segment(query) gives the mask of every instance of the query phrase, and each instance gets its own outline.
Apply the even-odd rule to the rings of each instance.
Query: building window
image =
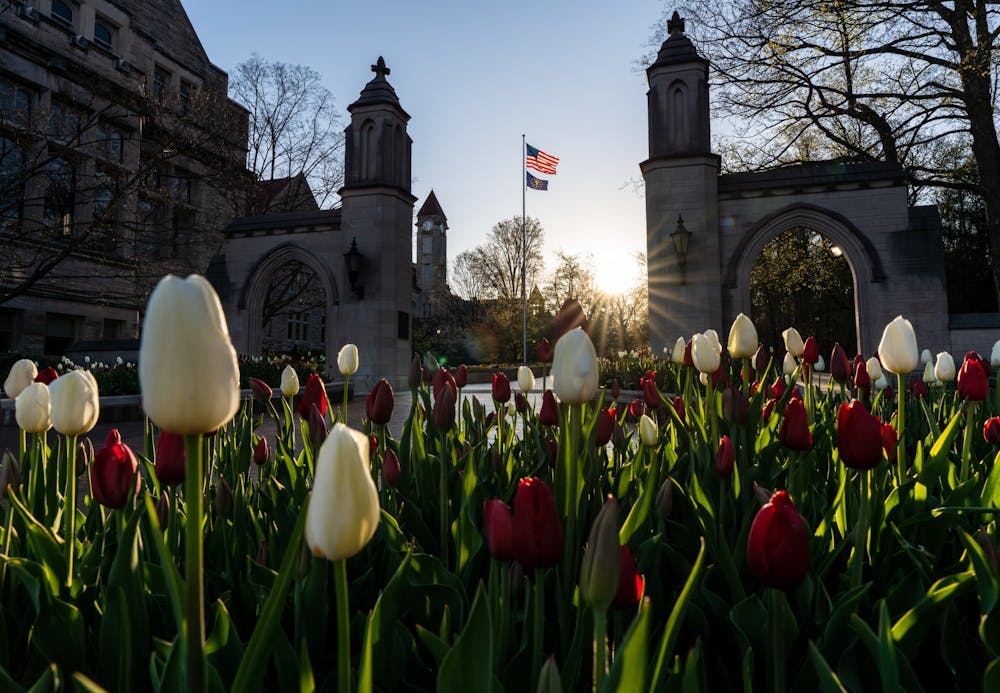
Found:
[[[308,341],[309,313],[297,312],[289,314],[287,325],[287,339],[297,342]]]
[[[117,181],[106,173],[98,171],[93,199],[93,224],[92,231],[95,249],[115,253],[115,229],[117,225],[117,212],[115,202],[117,191]]]
[[[141,258],[151,258],[159,255],[161,231],[165,212],[163,206],[155,203],[146,197],[140,197],[138,201],[137,213],[136,244],[137,255]]]
[[[72,234],[75,182],[75,172],[73,167],[64,157],[58,156],[50,161],[47,167],[48,183],[44,200],[44,217],[45,223],[54,237],[66,237]]]
[[[185,115],[189,115],[191,108],[191,101],[194,87],[191,83],[185,80],[181,80],[179,94],[179,104],[181,113]]]
[[[95,22],[93,40],[96,45],[108,51],[113,51],[113,44],[115,33],[115,28],[108,22],[102,18],[97,18]]]
[[[61,25],[70,28],[73,26],[73,13],[74,9],[71,4],[62,0],[51,0],[51,18]]]
[[[123,320],[106,318],[103,321],[103,331],[102,335],[104,340],[118,340],[123,338],[125,333],[125,321]]]
[[[31,92],[19,85],[5,80],[0,80],[0,123],[23,127],[29,126],[30,120]]]
[[[23,196],[23,156],[22,149],[11,139],[0,135],[0,220],[9,219],[17,220],[21,216]]]
[[[177,171],[171,180],[170,193],[172,199],[190,206],[192,198],[192,181],[189,175],[181,171]]]
[[[108,124],[102,123],[97,126],[97,138],[96,142],[98,154],[107,161],[117,164],[122,164],[124,159],[124,133],[118,128]]]
[[[8,351],[12,350],[15,340],[15,311],[8,309],[0,309],[0,350],[4,351]]]
[[[48,313],[46,317],[46,328],[44,344],[44,354],[49,355],[63,355],[70,345],[76,341],[76,335],[78,318],[75,316],[52,313]]]
[[[49,118],[49,135],[60,142],[67,143],[75,140],[79,135],[81,121],[79,111],[74,107],[64,102],[54,99],[51,103]]]
[[[410,325],[409,321],[410,317],[408,313],[399,311],[397,313],[397,335],[398,339],[407,340],[411,337],[409,332]]]
[[[153,98],[162,104],[168,96],[171,79],[171,73],[160,66],[155,66],[153,78]]]

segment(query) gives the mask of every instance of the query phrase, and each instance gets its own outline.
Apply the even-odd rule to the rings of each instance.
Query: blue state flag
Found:
[[[528,188],[544,191],[548,189],[548,181],[534,176],[530,172],[526,172],[526,184]]]

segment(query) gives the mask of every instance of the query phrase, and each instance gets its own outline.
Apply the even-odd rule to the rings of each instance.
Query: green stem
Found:
[[[961,468],[959,483],[962,484],[968,479],[970,470],[971,452],[975,415],[975,411],[977,402],[970,400],[967,404],[964,436],[963,440]]]
[[[440,467],[439,492],[440,518],[440,547],[442,564],[448,568],[448,534],[449,520],[448,503],[449,499],[448,488],[447,432],[442,431],[440,438],[439,463]]]
[[[533,633],[532,672],[532,681],[537,681],[541,668],[543,655],[544,639],[544,591],[543,568],[535,568],[535,583]]]
[[[607,671],[607,614],[606,609],[594,608],[594,662],[593,689],[595,693],[602,689]]]
[[[7,513],[4,535],[3,548],[3,556],[9,556],[12,541],[13,519],[13,504],[8,498]],[[2,591],[5,580],[7,565],[7,560],[0,562],[0,593]]]
[[[344,384],[343,389],[343,397],[342,420],[344,425],[348,425],[347,419],[348,403],[349,380],[349,376],[345,376]]]
[[[186,535],[185,558],[186,614],[185,622],[186,630],[187,691],[200,692],[205,690],[205,667],[204,650],[205,628],[204,601],[204,563],[202,525],[203,509],[202,483],[204,465],[202,439],[202,434],[185,435],[186,460],[185,493],[186,514],[185,529]]]
[[[23,470],[27,447],[26,440],[26,431],[22,428],[18,427],[19,437],[18,460]]]
[[[906,470],[905,420],[905,399],[904,374],[897,374],[897,467],[898,485],[902,486],[904,482]]]
[[[860,500],[858,521],[855,527],[854,545],[854,552],[851,556],[849,563],[850,583],[852,588],[859,586],[861,583],[863,563],[867,548],[867,541],[870,505],[869,496],[869,479],[870,473],[867,469],[860,472]]]
[[[786,665],[785,656],[784,610],[786,597],[784,592],[778,589],[771,589],[772,605],[771,621],[772,629],[773,681],[775,693],[784,693],[786,689],[785,684]]]
[[[72,435],[65,435],[66,447],[66,492],[64,502],[64,532],[66,544],[66,557],[67,571],[66,586],[71,589],[73,580],[76,525],[76,495],[77,479],[75,470],[76,441],[78,436]]]
[[[337,640],[338,656],[337,669],[338,693],[351,693],[351,665],[350,626],[346,559],[334,560],[334,577],[336,593],[337,611]]]

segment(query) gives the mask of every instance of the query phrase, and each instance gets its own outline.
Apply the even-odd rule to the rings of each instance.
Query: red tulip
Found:
[[[325,386],[320,376],[314,373],[309,376],[302,396],[298,404],[298,414],[304,419],[308,419],[313,405],[318,408],[321,417],[325,417],[327,412],[328,404],[325,390]]]
[[[646,380],[642,387],[643,391],[643,400],[648,407],[653,410],[658,409],[662,402],[662,399],[658,391],[654,380]]]
[[[598,447],[604,447],[610,441],[615,425],[615,420],[614,415],[607,409],[599,411],[595,429],[595,445]]]
[[[831,354],[830,365],[830,370],[831,378],[836,382],[842,384],[846,383],[850,377],[850,373],[851,367],[844,349],[839,343],[836,343]]]
[[[689,339],[685,345],[683,356],[683,361],[685,366],[692,368],[694,368],[693,353],[692,355],[693,347],[692,340]]]
[[[486,532],[488,548],[492,557],[497,560],[509,562],[514,558],[512,547],[513,516],[510,507],[497,498],[485,500],[483,507],[484,527]]]
[[[60,376],[58,373],[53,367],[46,367],[46,368],[39,370],[33,381],[36,382],[40,382],[49,385]]]
[[[307,419],[309,436],[314,445],[318,447],[326,440],[329,431],[327,427],[326,416],[322,413],[318,404],[313,403],[310,407]]]
[[[866,470],[873,468],[883,459],[883,449],[882,426],[879,420],[870,414],[862,401],[854,400],[849,403],[842,403],[838,412],[837,425],[837,445],[841,460],[848,468]]]
[[[401,466],[397,455],[392,448],[387,448],[383,459],[382,468],[382,477],[386,484],[391,487],[396,487],[399,481],[401,474]]]
[[[528,410],[529,406],[528,401],[524,394],[520,392],[516,392],[514,396],[516,411],[523,414]]]
[[[727,421],[734,424],[743,425],[747,424],[749,419],[749,402],[738,387],[734,386],[730,386],[723,391],[722,400],[722,408],[723,418]]]
[[[957,392],[961,398],[972,401],[984,401],[987,397],[989,388],[987,378],[981,362],[976,353],[971,351],[966,357],[957,377]]]
[[[387,380],[383,378],[378,381],[366,398],[366,415],[368,419],[372,424],[381,425],[388,423],[391,417],[394,406],[394,394],[391,385]]]
[[[765,405],[762,409],[761,416],[761,421],[767,422],[770,418],[776,405],[778,400],[772,398],[767,401]]]
[[[468,369],[466,365],[462,363],[456,370],[453,377],[458,388],[463,388],[467,385],[468,379]]]
[[[811,336],[805,340],[803,353],[801,358],[804,363],[811,365],[813,365],[817,363],[819,359],[819,347],[815,338]]]
[[[644,587],[644,578],[638,573],[634,558],[628,547],[623,545],[620,550],[620,571],[617,591],[611,603],[611,607],[624,610],[635,608],[639,603]]]
[[[563,530],[551,491],[547,485],[537,478],[525,478],[520,481],[513,503],[512,548],[513,558],[519,562],[526,571],[558,565],[563,556]]]
[[[265,464],[269,458],[269,449],[267,439],[263,437],[261,437],[255,447],[252,458],[254,463],[259,466]]]
[[[733,443],[728,436],[723,436],[718,447],[715,459],[714,469],[720,477],[727,478],[733,474],[735,453]]]
[[[104,442],[104,447],[111,447],[115,445],[124,442],[119,431],[116,427],[109,430],[109,431]]]
[[[97,451],[90,469],[91,489],[94,497],[100,504],[110,508],[120,508],[124,506],[130,494],[137,494],[141,486],[141,480],[138,474],[138,463],[131,449],[121,441],[117,429],[112,429],[104,447]],[[109,446],[107,441],[113,441]]]
[[[679,396],[675,396],[673,400],[672,405],[679,419],[683,422],[686,420],[686,413],[685,409],[684,400]]]
[[[273,394],[272,388],[267,383],[260,379],[253,377],[249,379],[250,388],[255,399],[266,403],[272,398]]]
[[[868,389],[871,385],[871,380],[867,370],[866,363],[862,361],[856,364],[854,379],[854,387],[857,389]]]
[[[439,368],[433,376],[432,381],[432,390],[435,400],[439,399],[443,388],[447,388],[451,390],[453,401],[457,400],[457,384],[454,378],[450,373],[447,368]]]
[[[995,416],[986,420],[984,424],[983,433],[984,439],[989,443],[995,445],[1000,445],[1000,416]]]
[[[558,458],[558,445],[557,441],[553,439],[549,439],[547,442],[547,445],[549,453],[549,466],[554,469],[556,467]]]
[[[753,577],[764,586],[787,591],[793,589],[803,581],[808,571],[810,559],[809,538],[804,521],[795,508],[786,491],[781,490],[773,494],[768,502],[759,510],[752,523],[747,542],[747,563]]]
[[[640,387],[644,387],[646,383],[652,381],[655,385],[656,377],[656,372],[653,370],[647,370],[644,375],[640,377],[640,382],[639,380]]]
[[[787,389],[787,385],[783,377],[779,376],[775,380],[770,389],[771,394],[774,399],[781,399]]]
[[[881,436],[883,448],[890,463],[895,463],[896,459],[897,451],[898,435],[894,427],[888,423],[881,423]]]
[[[630,421],[637,421],[638,419],[644,412],[645,405],[642,399],[635,399],[629,403],[627,411]]]
[[[536,346],[536,355],[539,361],[545,363],[551,362],[553,357],[553,347],[547,338],[543,338]]]
[[[538,415],[539,423],[546,426],[559,426],[559,418],[558,407],[552,390],[545,390],[542,399],[542,405]]]
[[[161,431],[156,448],[156,455],[154,469],[157,478],[161,485],[175,485],[183,482],[186,475],[186,463],[184,441],[183,436],[165,431]]]
[[[928,396],[929,390],[926,383],[925,384],[920,376],[912,376],[909,382],[909,392],[915,397],[919,399],[924,399]]]
[[[492,395],[495,402],[504,403],[509,402],[511,395],[511,390],[509,380],[504,373],[498,372],[493,375],[492,384]]]
[[[616,401],[619,399],[621,390],[619,381],[616,377],[613,382],[611,392],[612,398]]]
[[[454,425],[456,414],[456,391],[453,387],[454,381],[449,374],[447,378],[450,384],[444,384],[440,389],[440,394],[435,397],[432,412],[432,422],[435,428],[440,431],[447,431]]]
[[[791,450],[808,450],[812,444],[812,437],[809,429],[806,411],[803,403],[797,396],[793,396],[789,401],[785,409],[780,431],[780,438],[783,445]]]
[[[761,376],[767,368],[771,360],[771,352],[762,343],[758,348],[753,358],[753,368],[757,375]]]

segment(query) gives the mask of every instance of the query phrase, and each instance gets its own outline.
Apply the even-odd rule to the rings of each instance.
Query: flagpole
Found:
[[[525,136],[522,132],[522,176],[521,176],[522,188],[522,283],[521,281],[523,307],[522,314],[522,335],[523,339],[522,348],[522,363],[527,366],[527,305],[526,282],[526,260],[527,256],[526,233],[526,144]]]

